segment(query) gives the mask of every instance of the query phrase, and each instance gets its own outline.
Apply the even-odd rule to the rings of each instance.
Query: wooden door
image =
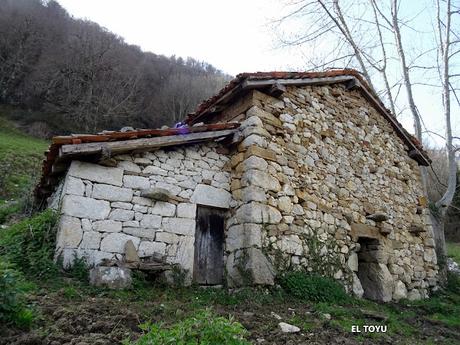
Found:
[[[197,217],[195,239],[194,268],[194,282],[201,285],[215,285],[222,284],[224,271],[223,264],[224,221],[224,211],[219,209],[197,205]]]

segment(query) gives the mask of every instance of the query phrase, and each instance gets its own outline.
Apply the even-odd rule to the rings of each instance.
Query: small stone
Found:
[[[279,315],[273,312],[271,312],[271,317],[272,315],[275,319],[280,320],[283,318]]]
[[[390,218],[389,217],[386,213],[381,212],[377,212],[370,215],[366,216],[366,218],[372,220],[376,222],[381,222],[386,221]]]
[[[281,322],[278,324],[280,328],[283,333],[295,333],[300,332],[300,328],[296,326],[288,324],[288,323]]]
[[[125,244],[125,248],[124,246],[125,252],[125,261],[129,263],[130,262],[138,262],[140,261],[139,256],[137,253],[137,251],[132,241],[130,240],[128,240]]]

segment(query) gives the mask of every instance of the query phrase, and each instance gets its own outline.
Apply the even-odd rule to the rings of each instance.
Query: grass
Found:
[[[21,132],[9,121],[3,118],[0,113],[0,216],[0,222],[2,221],[2,210],[7,208],[11,209],[11,205],[16,201],[20,199],[22,194],[28,190],[35,181],[43,158],[43,154],[49,145],[47,141],[31,137]],[[7,218],[4,214],[3,218]]]
[[[460,243],[448,242],[446,243],[447,247],[447,255],[460,265]]]

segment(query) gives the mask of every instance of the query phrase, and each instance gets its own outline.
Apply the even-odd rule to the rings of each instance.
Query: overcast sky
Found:
[[[57,0],[70,14],[77,18],[85,18],[95,22],[124,38],[127,43],[138,45],[145,51],[171,56],[192,57],[206,62],[227,73],[235,75],[241,72],[248,72],[278,70],[301,70],[305,68],[305,64],[298,49],[289,48],[280,49],[276,36],[270,26],[270,21],[280,15],[283,10],[282,0],[196,0],[192,1],[180,0],[155,1],[151,0]],[[416,89],[415,93],[427,127],[443,135],[444,129],[438,96],[426,91]],[[409,131],[413,132],[411,115],[407,114],[399,119]],[[458,109],[452,114],[454,128],[460,128],[460,119]],[[431,136],[438,145],[443,144],[441,139]]]
[[[169,56],[173,55],[203,60],[232,75],[242,72],[249,72],[263,70],[278,70],[295,69],[302,63],[300,58],[291,51],[277,49],[268,22],[278,14],[281,7],[280,1],[272,0],[237,0],[227,1],[205,0],[186,1],[182,0],[155,1],[143,0],[57,0],[60,4],[76,17],[89,19],[96,22],[124,38],[126,42],[138,45],[144,50]]]

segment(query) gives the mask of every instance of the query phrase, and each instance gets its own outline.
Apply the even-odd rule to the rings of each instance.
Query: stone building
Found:
[[[123,259],[125,242],[131,240],[140,256],[156,255],[166,262],[177,264],[185,274],[185,282],[209,285],[273,285],[277,275],[286,270],[301,269],[334,277],[356,295],[382,301],[425,298],[437,283],[437,265],[431,226],[420,180],[419,165],[430,165],[430,160],[417,141],[411,137],[383,105],[355,70],[333,70],[328,72],[292,73],[284,72],[240,74],[215,96],[204,102],[177,129],[122,131],[54,138],[43,167],[43,176],[36,193],[41,197],[47,197],[52,207],[59,209],[61,214],[56,251],[66,266],[76,257],[84,257],[90,265],[98,265],[104,257]]]

